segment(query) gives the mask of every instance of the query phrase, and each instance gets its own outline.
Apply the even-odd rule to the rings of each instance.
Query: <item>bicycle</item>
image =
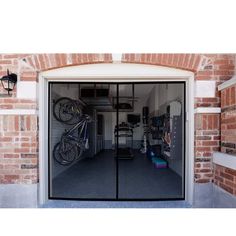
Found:
[[[53,114],[57,121],[58,120],[60,122],[71,125],[76,124],[80,119],[81,114],[82,116],[82,110],[80,104],[75,100],[73,100],[67,97],[62,97],[55,101],[53,105]]]
[[[53,152],[53,156],[54,158],[59,164],[64,165],[69,165],[76,160],[78,160],[82,157],[82,153],[87,149],[89,149],[88,136],[88,125],[91,121],[91,119],[89,115],[82,115],[80,121],[70,129],[65,131],[62,135],[61,138],[60,142],[57,143],[54,147]],[[79,131],[77,136],[73,135],[77,129]]]
[[[55,101],[53,105],[53,115],[58,121],[68,125],[75,125],[71,129],[67,130],[62,134],[61,139],[54,147],[53,152],[53,157],[59,164],[64,165],[70,165],[73,161],[77,160],[81,157],[84,150],[89,148],[88,141],[88,130],[87,132],[88,123],[92,121],[89,115],[82,115],[82,109],[78,101],[71,99],[67,97],[62,97]],[[74,134],[77,129],[79,134],[76,136]]]

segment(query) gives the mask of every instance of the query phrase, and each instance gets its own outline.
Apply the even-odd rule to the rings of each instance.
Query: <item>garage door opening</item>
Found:
[[[150,200],[185,199],[185,82],[108,82],[49,82],[48,121],[48,194],[49,199],[107,200]]]

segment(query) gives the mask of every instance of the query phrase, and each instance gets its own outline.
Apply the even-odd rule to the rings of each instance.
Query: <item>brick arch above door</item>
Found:
[[[235,58],[233,54],[191,54],[187,53],[177,54],[172,54],[164,53],[166,54],[152,53],[145,54],[131,53],[120,54],[120,62],[125,63],[148,64],[168,67],[190,71],[195,73],[195,80],[214,80],[218,83],[221,83],[231,78],[234,73],[234,64]],[[22,81],[37,81],[37,72],[40,72],[57,68],[87,64],[104,63],[116,63],[113,57],[114,54],[108,53],[57,53],[52,54],[48,53],[43,54],[19,54],[15,56],[18,60],[18,62],[12,62],[12,64],[21,64],[20,72]],[[6,60],[15,60],[14,55],[6,55]],[[23,60],[23,65],[19,62]]]
[[[123,54],[122,57],[122,62],[125,63],[134,63],[149,64],[163,66],[192,71],[192,72],[196,72],[198,70],[203,58],[202,58],[201,54]]]
[[[37,72],[41,72],[53,69],[71,66],[83,65],[87,64],[114,63],[113,54],[86,53],[57,53],[51,54],[46,53],[44,54],[30,54],[18,55],[18,63],[20,67],[20,73],[21,81],[37,81],[38,77]],[[195,72],[199,69],[201,63],[203,62],[201,54],[127,54],[123,53],[125,54],[121,54],[121,63],[127,63],[146,64],[162,66],[185,70]]]
[[[24,61],[37,71],[42,71],[68,66],[87,64],[100,63],[112,63],[113,61],[112,54],[98,54],[90,53],[86,54],[74,53],[70,54],[60,53],[62,54],[55,53],[57,54],[34,54],[23,57]],[[202,56],[199,54],[137,54],[126,54],[122,54],[121,62],[124,63],[152,64],[153,65],[165,66],[174,68],[187,70],[195,72],[199,69],[199,66],[202,61]]]

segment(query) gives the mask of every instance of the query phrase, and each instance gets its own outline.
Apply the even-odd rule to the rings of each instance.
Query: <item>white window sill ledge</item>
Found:
[[[218,86],[218,91],[220,91],[236,84],[236,75],[234,75],[231,79],[226,81]]]
[[[236,170],[236,156],[220,152],[214,152],[213,155],[213,163],[232,169]]]

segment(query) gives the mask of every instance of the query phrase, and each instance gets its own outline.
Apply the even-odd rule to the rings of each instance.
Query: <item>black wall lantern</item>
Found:
[[[9,73],[9,70],[7,70],[7,75],[2,77],[0,80],[1,80],[2,85],[4,89],[8,91],[8,95],[10,95],[10,93],[9,92],[13,90],[15,86],[15,85],[17,82],[17,75],[13,73]]]

